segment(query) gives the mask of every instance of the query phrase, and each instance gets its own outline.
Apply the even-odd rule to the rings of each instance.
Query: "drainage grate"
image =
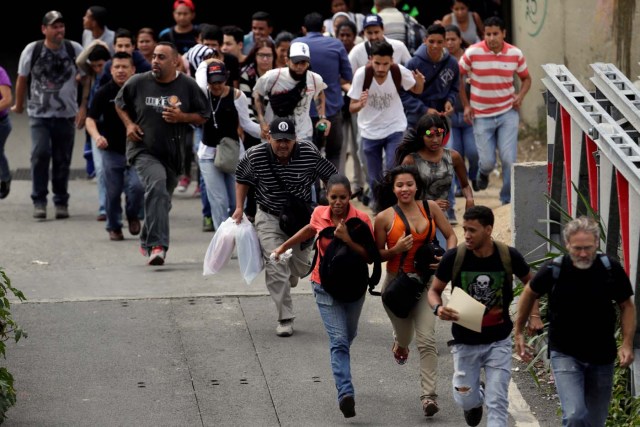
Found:
[[[12,172],[12,180],[24,180],[31,181],[31,172],[29,168],[19,168]],[[86,170],[82,169],[70,169],[70,173],[69,178],[71,180],[87,179],[87,174]]]

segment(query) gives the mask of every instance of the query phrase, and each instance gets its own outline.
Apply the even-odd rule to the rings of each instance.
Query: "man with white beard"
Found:
[[[633,293],[629,279],[620,263],[604,254],[597,253],[600,240],[599,225],[592,218],[580,217],[565,224],[563,233],[568,255],[559,256],[542,266],[520,297],[514,335],[516,351],[526,362],[531,360],[532,352],[525,344],[522,332],[530,316],[531,308],[535,300],[544,294],[548,294],[547,320],[549,324],[549,355],[557,389],[563,412],[563,426],[604,426],[611,397],[616,349],[616,315],[615,304],[619,305],[622,336],[622,344],[617,351],[620,367],[627,367],[634,361],[633,340],[636,327],[635,310],[632,297]]]

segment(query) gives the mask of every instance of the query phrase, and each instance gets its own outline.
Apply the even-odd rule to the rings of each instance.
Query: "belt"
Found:
[[[259,204],[259,206],[258,204],[259,209],[266,213],[276,216],[280,216],[280,212],[277,212],[264,206]]]

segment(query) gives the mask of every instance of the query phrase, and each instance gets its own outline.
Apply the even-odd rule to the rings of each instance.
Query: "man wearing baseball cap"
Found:
[[[236,209],[232,217],[238,224],[242,218],[246,197],[250,187],[254,187],[258,207],[254,224],[258,235],[265,260],[269,260],[271,253],[294,234],[296,230],[291,230],[286,226],[287,233],[281,227],[281,218],[284,207],[286,214],[291,214],[285,207],[292,198],[307,204],[311,209],[311,186],[319,179],[325,182],[338,171],[327,159],[322,156],[312,142],[296,140],[296,123],[290,118],[275,117],[269,124],[268,143],[256,145],[247,150],[236,170]],[[292,336],[294,314],[290,288],[296,286],[299,278],[307,274],[310,267],[310,246],[297,245],[293,248],[291,257],[287,261],[265,262],[266,286],[276,306],[278,314],[276,334],[282,337]],[[306,221],[306,226],[310,218],[310,209]],[[295,214],[296,219],[303,215]]]
[[[77,42],[65,40],[65,25],[63,15],[59,12],[52,9],[43,16],[41,29],[45,39],[30,43],[25,47],[20,56],[16,86],[16,101],[11,110],[21,115],[26,107],[30,120],[32,144],[31,159],[32,190],[31,195],[34,206],[33,218],[46,219],[49,172],[51,166],[51,183],[56,219],[64,219],[69,217],[68,208],[69,195],[68,190],[69,173],[76,127],[83,128],[86,112],[86,99],[78,106],[78,85],[76,79],[78,73],[84,77],[84,72],[76,67],[76,58],[82,51],[82,46]],[[83,78],[83,84],[89,81]]]

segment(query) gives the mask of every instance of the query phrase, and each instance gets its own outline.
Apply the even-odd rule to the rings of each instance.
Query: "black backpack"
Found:
[[[361,298],[368,288],[370,294],[379,296],[381,294],[373,290],[380,280],[381,274],[381,259],[372,234],[368,225],[358,217],[348,219],[345,224],[353,241],[363,246],[367,252],[369,258],[373,260],[374,268],[370,278],[367,261],[354,251],[342,240],[334,238],[335,227],[327,227],[320,232],[314,244],[315,253],[309,274],[316,265],[316,260],[320,257],[319,271],[321,284],[324,290],[337,300],[343,302],[354,302]],[[319,256],[318,242],[322,238],[332,239],[328,245],[323,256]]]
[[[405,22],[405,44],[409,51],[412,56],[413,56],[420,46],[423,44],[424,40],[427,36],[427,31],[425,27],[407,13],[403,13]]]
[[[31,96],[31,80],[32,76],[31,71],[40,58],[41,53],[44,46],[44,40],[38,40],[35,45],[31,55],[30,68],[29,74],[27,78],[27,98],[29,99]],[[64,48],[66,49],[67,54],[71,59],[77,71],[76,58],[76,54],[75,49],[72,43],[68,39],[63,39]],[[82,85],[78,82],[78,105],[80,105],[82,100]]]

